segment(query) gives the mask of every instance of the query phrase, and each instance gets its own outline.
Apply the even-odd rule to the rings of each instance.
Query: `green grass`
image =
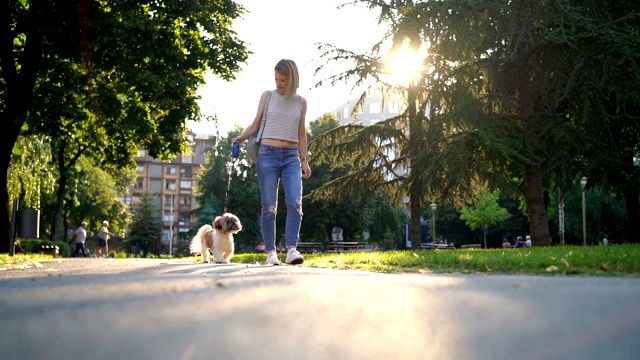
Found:
[[[369,252],[330,254],[305,254],[304,266],[324,268],[366,270],[380,272],[391,272],[448,274],[452,273],[469,274],[478,273],[491,274],[585,275],[608,276],[640,276],[640,245],[631,245],[591,246],[587,247],[569,246],[498,249],[438,250]],[[234,256],[233,262],[240,263],[264,262],[265,254],[239,254]],[[281,261],[284,261],[284,255],[280,255]]]
[[[640,277],[640,243],[631,245],[589,246],[567,246],[500,249],[489,249],[394,251],[345,253],[305,254],[304,266],[322,268],[364,270],[368,271],[394,273],[473,274],[525,274],[548,275],[619,276]],[[52,260],[51,256],[39,254],[19,254],[12,258],[5,254],[0,254],[0,268],[14,269],[21,262]],[[248,253],[235,255],[232,260],[235,263],[255,264],[265,262],[266,254]],[[189,257],[184,259],[198,262],[199,258]],[[279,254],[280,260],[284,261],[285,255]]]

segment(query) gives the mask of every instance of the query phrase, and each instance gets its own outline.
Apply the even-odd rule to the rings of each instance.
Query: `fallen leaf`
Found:
[[[380,265],[381,263],[378,259],[374,259],[372,260],[375,264]]]
[[[415,253],[413,253],[414,257],[420,257]]]
[[[339,258],[338,258],[335,263],[337,265],[342,263],[342,260]]]
[[[55,272],[59,271],[56,269],[50,268],[45,270],[47,272]]]
[[[556,260],[556,257],[554,256],[550,256],[551,261],[552,260]]]
[[[489,270],[491,273],[492,269],[489,268],[488,265],[485,264],[485,266],[488,272]]]
[[[604,263],[602,264],[600,264],[600,269],[604,270],[605,271],[609,271],[609,268],[608,264]]]
[[[570,265],[566,259],[562,258],[561,259],[561,260],[567,268],[571,266]]]
[[[555,266],[553,265],[546,268],[547,273],[548,272],[558,271],[557,270],[559,269]]]
[[[530,251],[524,256],[529,256],[531,253],[531,251]]]
[[[428,274],[433,272],[429,269],[427,268],[425,269],[418,269],[418,272],[422,274]]]
[[[570,251],[567,256],[571,256],[573,253],[573,251]]]

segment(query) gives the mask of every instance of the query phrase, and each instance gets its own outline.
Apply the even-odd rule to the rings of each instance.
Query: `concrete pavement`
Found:
[[[217,265],[142,259],[66,259],[30,269],[0,272],[0,318],[3,333],[0,337],[0,359],[256,359],[260,358],[307,359],[636,359],[640,350],[640,279],[629,278],[455,275],[389,274],[307,268],[303,266]]]

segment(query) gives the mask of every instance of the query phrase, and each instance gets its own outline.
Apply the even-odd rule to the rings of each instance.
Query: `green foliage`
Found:
[[[484,191],[479,194],[477,199],[473,201],[472,206],[466,206],[461,209],[461,214],[460,218],[465,221],[472,230],[483,229],[484,246],[487,248],[486,233],[487,228],[494,226],[506,219],[510,217],[510,215],[505,208],[501,207],[498,203],[499,191],[490,192],[488,191]]]
[[[7,190],[11,199],[21,199],[21,207],[40,209],[42,192],[47,193],[52,191],[55,184],[54,169],[50,163],[51,159],[51,152],[49,144],[44,136],[33,136],[19,136],[15,146],[18,151],[12,153],[11,162],[8,172]]]
[[[158,202],[153,192],[146,188],[141,194],[138,201],[134,206],[134,217],[131,226],[129,227],[127,237],[123,244],[127,248],[133,246],[137,246],[140,251],[147,253],[151,251],[158,250],[162,236],[163,226],[159,213]]]
[[[125,204],[118,200],[119,189],[115,186],[116,180],[113,175],[97,166],[92,159],[81,157],[74,168],[69,184],[65,202],[67,219],[77,226],[83,221],[87,221],[90,229],[96,229],[101,226],[102,221],[108,220],[110,225],[110,231],[123,234],[129,225],[130,215],[127,211]]]

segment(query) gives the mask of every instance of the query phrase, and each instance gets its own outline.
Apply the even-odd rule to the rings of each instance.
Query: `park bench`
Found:
[[[41,245],[42,252],[46,255],[51,255],[55,258],[59,257],[59,247],[54,245]]]
[[[323,244],[318,242],[298,242],[297,246],[297,250],[301,252],[313,253],[314,252],[321,252],[323,249]]]
[[[358,242],[348,242],[339,241],[335,242],[329,242],[327,249],[328,252],[354,252],[360,250],[364,250],[365,245]]]
[[[455,249],[455,246],[452,244],[454,243],[446,244],[442,244],[426,243],[422,243],[421,246],[422,249],[434,250],[435,249]]]
[[[482,248],[481,244],[464,244],[466,245],[461,245],[461,249],[476,248]]]

